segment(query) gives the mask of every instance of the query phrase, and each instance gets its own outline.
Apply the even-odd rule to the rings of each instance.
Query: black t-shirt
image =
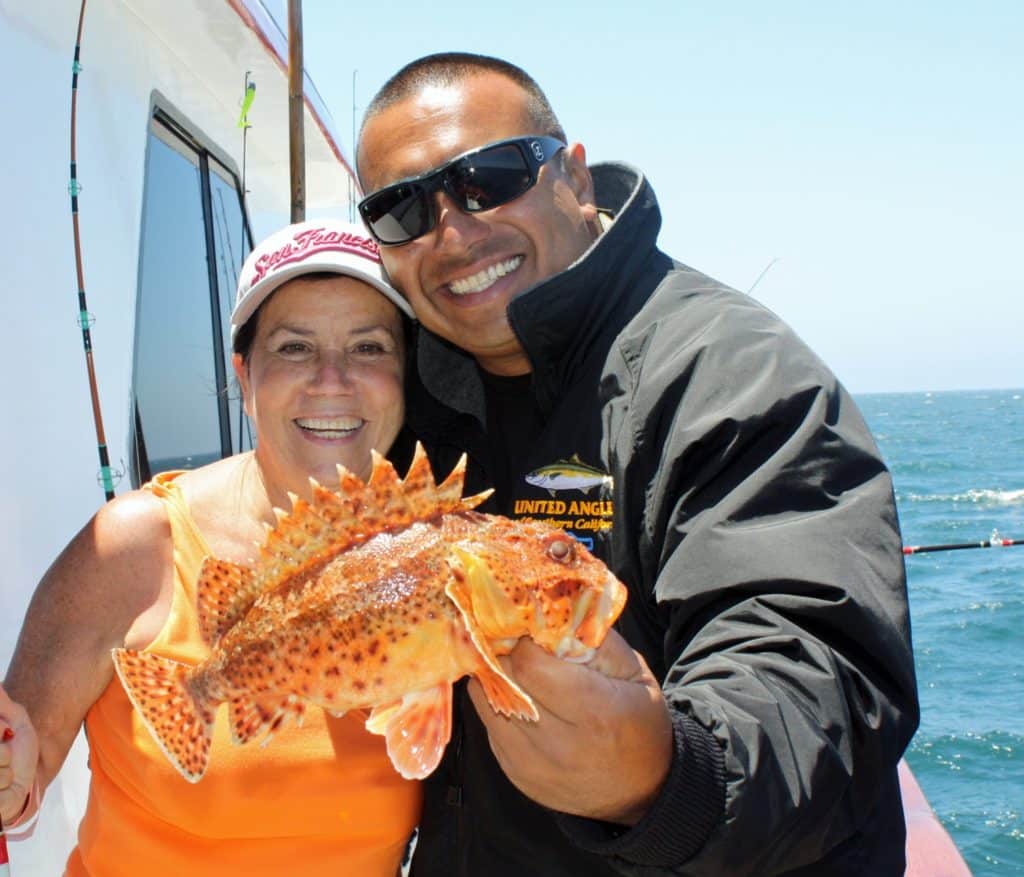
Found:
[[[510,376],[498,376],[479,369],[484,388],[487,416],[487,432],[490,449],[490,469],[495,490],[496,505],[502,513],[508,514],[513,494],[514,481],[519,475],[519,470],[532,445],[542,431],[543,424],[532,390],[532,375]]]

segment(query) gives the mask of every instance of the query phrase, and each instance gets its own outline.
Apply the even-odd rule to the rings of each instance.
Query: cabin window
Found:
[[[131,468],[133,486],[137,486],[159,471],[197,467],[252,446],[252,433],[241,406],[230,362],[230,317],[240,267],[252,245],[236,175],[174,121],[158,110],[151,121],[146,163],[134,357],[134,427]]]

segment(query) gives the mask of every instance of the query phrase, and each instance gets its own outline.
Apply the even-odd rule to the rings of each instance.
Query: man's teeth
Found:
[[[340,438],[350,434],[361,427],[364,422],[360,417],[341,417],[339,418],[297,418],[295,422],[301,428],[315,433],[319,436],[325,438]]]
[[[500,278],[517,269],[523,260],[523,256],[517,256],[493,265],[469,277],[453,281],[448,285],[451,292],[457,295],[462,295],[481,292],[488,288]]]

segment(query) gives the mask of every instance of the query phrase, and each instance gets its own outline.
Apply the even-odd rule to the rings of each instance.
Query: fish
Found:
[[[213,730],[220,704],[226,704],[233,743],[268,742],[285,721],[300,722],[310,704],[337,716],[366,709],[365,729],[385,737],[387,753],[396,770],[407,779],[423,779],[436,768],[451,737],[453,683],[467,675],[478,679],[495,713],[533,722],[540,717],[532,698],[511,679],[498,661],[525,635],[555,656],[580,663],[590,659],[625,606],[626,588],[612,572],[569,534],[542,522],[515,520],[474,510],[492,491],[464,498],[465,456],[438,486],[425,451],[418,444],[404,480],[391,463],[375,452],[370,477],[365,481],[339,465],[336,491],[311,480],[311,499],[291,496],[291,512],[279,511],[252,567],[208,556],[200,568],[196,591],[198,625],[210,655],[194,667],[140,650],[112,649],[115,670],[133,706],[165,755],[187,781],[199,782],[208,767]]]
[[[538,468],[525,476],[526,483],[545,489],[553,496],[559,491],[577,489],[586,494],[595,486],[611,486],[613,477],[606,472],[582,462],[576,453],[567,460],[561,460]]]

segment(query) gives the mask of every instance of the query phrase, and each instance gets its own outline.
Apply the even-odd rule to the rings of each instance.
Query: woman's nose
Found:
[[[315,393],[336,392],[347,392],[351,390],[352,384],[352,378],[349,366],[344,355],[340,354],[327,353],[319,357],[311,383],[311,391]]]

